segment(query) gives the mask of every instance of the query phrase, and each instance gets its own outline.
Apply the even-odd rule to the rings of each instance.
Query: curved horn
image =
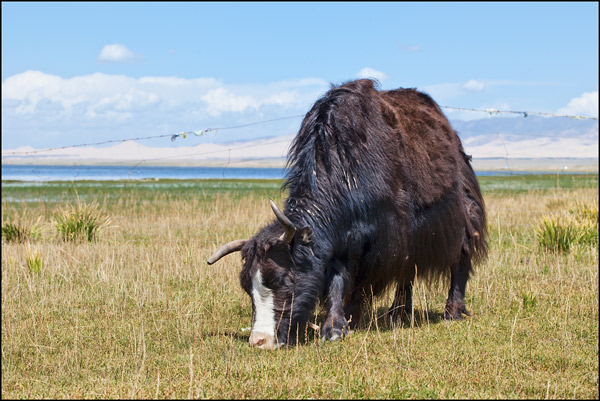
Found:
[[[208,264],[211,265],[227,254],[241,250],[243,246],[248,240],[236,240],[228,243],[224,245],[215,252],[207,261]]]
[[[277,206],[273,200],[269,199],[271,207],[279,222],[283,227],[285,231],[279,239],[289,244],[295,234],[296,230],[295,226],[293,224],[284,214]]]

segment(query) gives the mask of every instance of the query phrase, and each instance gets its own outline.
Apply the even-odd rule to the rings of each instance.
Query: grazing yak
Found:
[[[253,313],[252,329],[249,341],[252,346],[268,349],[295,343],[298,331],[302,332],[319,302],[325,302],[325,317],[321,327],[322,340],[336,340],[345,336],[361,316],[361,305],[395,284],[395,297],[388,313],[392,322],[412,312],[412,286],[416,277],[432,280],[439,278],[449,278],[450,287],[443,317],[447,319],[462,319],[462,314],[470,315],[464,301],[466,284],[472,271],[472,265],[486,256],[486,213],[478,182],[459,138],[438,106],[429,96],[413,89],[378,91],[373,80],[359,79],[330,89],[308,112],[290,148],[284,189],[290,190],[283,212],[270,200],[276,219],[250,239],[233,241],[221,247],[208,260],[209,265],[231,252],[241,251],[243,266],[240,275],[241,287],[251,296]]]

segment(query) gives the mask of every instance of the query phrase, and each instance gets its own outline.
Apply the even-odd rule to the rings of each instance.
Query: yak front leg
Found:
[[[321,331],[321,338],[323,341],[328,340],[333,341],[341,339],[349,334],[349,330],[348,323],[345,317],[343,306],[344,284],[343,277],[339,274],[335,274],[332,278],[327,289],[326,308],[326,316]]]

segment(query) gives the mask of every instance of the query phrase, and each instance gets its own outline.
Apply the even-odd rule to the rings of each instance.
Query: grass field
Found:
[[[239,286],[240,254],[229,255],[211,267],[205,261],[225,241],[249,237],[274,217],[267,201],[270,196],[280,205],[285,197],[279,181],[244,181],[238,180],[42,183],[2,182],[2,398],[560,398],[597,399],[599,395],[598,306],[598,175],[558,175],[479,177],[488,212],[490,254],[467,285],[467,307],[474,315],[460,322],[441,321],[448,285],[416,283],[414,323],[391,329],[381,317],[392,301],[392,293],[376,300],[364,319],[363,327],[341,342],[322,343],[311,332],[300,346],[265,351],[248,347],[252,302]],[[96,241],[64,241],[57,232],[56,221],[68,204],[96,204],[98,213],[109,218],[109,225],[97,233]],[[575,227],[574,236],[562,238],[557,230],[546,233],[568,243],[564,251],[544,247],[540,233],[548,219]],[[21,228],[25,235],[23,242],[9,240],[10,227]]]

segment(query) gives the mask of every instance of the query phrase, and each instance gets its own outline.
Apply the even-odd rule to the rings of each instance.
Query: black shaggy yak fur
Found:
[[[396,285],[395,301],[390,310],[390,318],[395,319],[411,311],[412,283],[416,277],[428,279],[449,278],[450,286],[444,317],[457,320],[468,313],[464,301],[466,284],[472,271],[471,261],[477,262],[486,256],[486,219],[483,199],[469,157],[464,152],[459,138],[438,106],[430,97],[413,89],[378,91],[371,80],[362,79],[331,88],[308,112],[290,149],[285,187],[289,192],[284,212],[298,230],[289,244],[280,240],[283,230],[277,220],[264,228],[242,247],[243,268],[240,275],[241,286],[250,294],[252,276],[259,267],[266,285],[274,292],[277,319],[277,342],[294,343],[298,326],[309,319],[319,300],[325,303],[326,315],[321,332],[324,339],[335,339],[348,334],[348,318],[355,324],[359,319],[363,302],[373,296],[379,295],[391,285]]]

